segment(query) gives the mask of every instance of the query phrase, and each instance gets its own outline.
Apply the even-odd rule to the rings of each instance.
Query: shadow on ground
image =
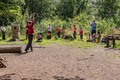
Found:
[[[33,78],[35,79],[27,78],[23,78],[20,80],[40,80],[42,79],[37,79]]]
[[[54,76],[52,77],[56,80],[85,80],[85,78],[81,78],[78,76],[66,78],[62,76]]]
[[[120,50],[120,49],[116,48],[112,48],[110,46],[109,48],[105,48],[105,51],[116,50]]]
[[[10,73],[12,74],[7,74],[0,76],[0,80],[14,80],[10,78],[12,77],[11,76],[15,75],[15,73]],[[30,78],[23,78],[20,80],[42,80],[40,79],[32,78],[34,79]]]
[[[10,73],[12,74],[7,74],[0,76],[0,80],[12,80],[11,77],[13,75],[15,75],[15,73]]]

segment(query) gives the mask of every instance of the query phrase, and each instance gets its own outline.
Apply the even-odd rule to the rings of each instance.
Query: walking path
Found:
[[[57,44],[53,44],[45,47],[34,46],[34,50],[35,51],[24,54],[19,54],[15,53],[15,54],[10,53],[4,54],[0,54],[0,57],[5,58],[6,56],[6,60],[4,60],[8,62],[2,62],[8,67],[6,68],[0,69],[0,80],[120,80],[120,50],[109,49],[98,46],[97,46],[94,48],[87,48],[85,49],[62,46],[61,46]]]

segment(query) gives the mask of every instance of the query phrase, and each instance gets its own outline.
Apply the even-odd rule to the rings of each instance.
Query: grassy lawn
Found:
[[[59,38],[60,39],[55,39],[53,36],[52,39],[48,40],[44,38],[43,37],[43,41],[41,42],[36,42],[36,39],[33,40],[33,44],[39,44],[41,46],[46,46],[52,44],[58,44],[62,46],[72,46],[78,48],[91,48],[96,46],[97,45],[103,46],[104,48],[105,44],[97,43],[90,42],[86,42],[86,40],[85,36],[83,40],[81,40],[77,38],[76,40],[71,40],[73,41],[66,40]],[[26,45],[28,41],[26,40],[24,36],[21,36],[20,41],[9,41],[10,39],[11,38],[7,38],[7,40],[1,40],[0,38],[0,45]],[[120,41],[116,41],[116,48],[119,49],[120,49]]]
[[[116,41],[116,45],[115,48],[120,49],[120,40],[118,41]]]
[[[95,43],[91,43],[84,41],[76,39],[76,40],[71,41],[62,39],[58,39],[56,40],[53,38],[50,40],[43,39],[43,42],[39,42],[40,45],[45,46],[51,44],[60,44],[62,46],[72,46],[82,48],[90,47],[94,47]]]
[[[85,37],[84,40],[77,39],[75,40],[71,40],[73,41],[66,40],[59,38],[60,39],[55,39],[53,36],[52,39],[48,40],[48,39],[43,38],[43,41],[41,42],[36,42],[36,39],[33,40],[33,44],[39,44],[41,46],[46,46],[52,44],[60,44],[62,46],[72,46],[80,48],[88,48],[93,47],[97,44],[96,43],[86,42],[86,41]],[[4,40],[0,39],[0,45],[22,45],[27,44],[28,41],[24,38],[26,37],[21,36],[20,41],[10,41],[9,42],[10,38],[7,38],[7,40]]]

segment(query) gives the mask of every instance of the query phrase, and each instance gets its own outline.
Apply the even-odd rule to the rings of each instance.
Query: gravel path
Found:
[[[33,52],[30,52],[25,54],[21,54],[13,53],[15,54],[10,53],[4,54],[0,54],[0,58],[1,57],[4,59],[6,56],[6,60],[2,62],[8,67],[6,68],[0,69],[0,80],[120,80],[120,50],[109,49],[98,46],[97,46],[94,48],[88,48],[84,49],[78,48],[69,47],[61,46],[57,44],[54,44],[44,47],[35,46]]]

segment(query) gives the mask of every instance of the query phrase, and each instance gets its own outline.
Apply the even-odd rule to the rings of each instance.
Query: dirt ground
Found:
[[[94,48],[75,48],[71,47],[61,46],[57,44],[53,44],[45,47],[34,46],[34,50],[35,51],[24,54],[26,53],[19,54],[21,53],[0,53],[0,57],[1,57],[6,60],[2,62],[7,66],[7,68],[1,68],[0,71],[0,80],[120,80],[120,50],[118,50],[110,49],[98,46],[97,46]]]

